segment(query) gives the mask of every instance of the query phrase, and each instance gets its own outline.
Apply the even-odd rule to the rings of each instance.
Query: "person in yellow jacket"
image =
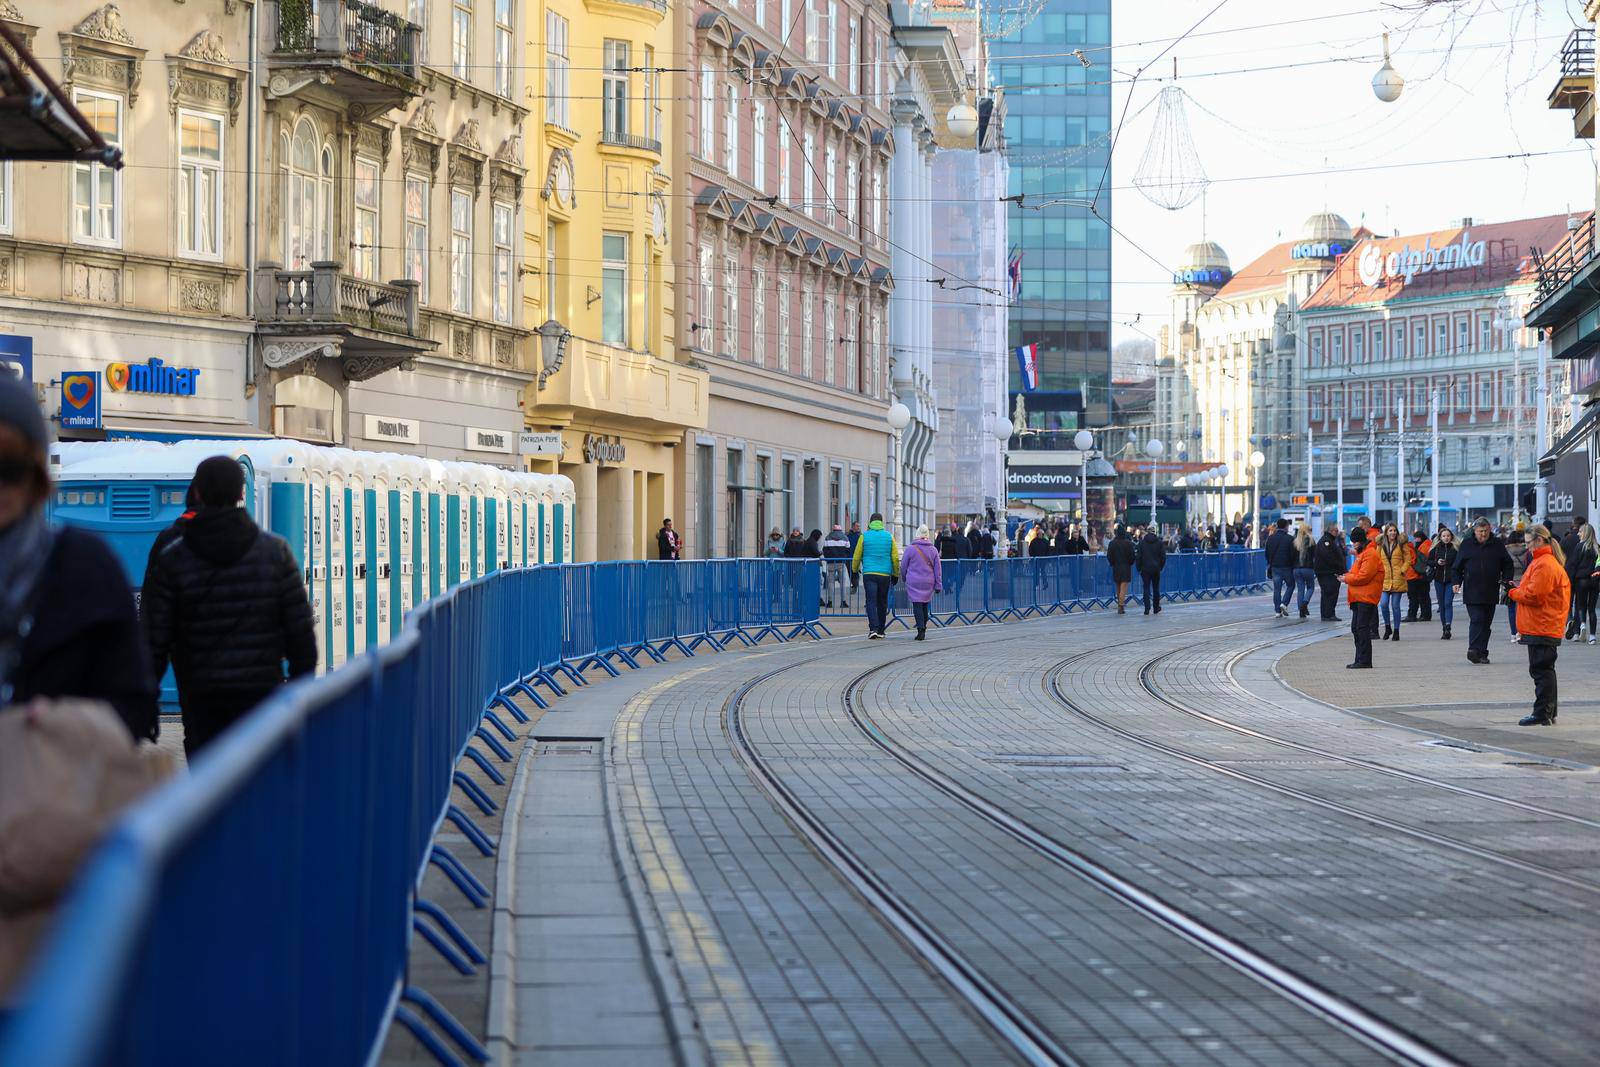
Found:
[[[1408,574],[1412,572],[1416,559],[1416,552],[1412,545],[1402,536],[1394,523],[1387,523],[1377,544],[1378,554],[1383,565],[1383,590],[1380,605],[1380,615],[1384,624],[1383,639],[1399,641],[1399,637],[1405,596],[1408,590]]]

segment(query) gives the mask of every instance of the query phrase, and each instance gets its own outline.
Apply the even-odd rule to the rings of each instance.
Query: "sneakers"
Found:
[[[1554,726],[1554,717],[1543,716],[1535,713],[1527,716],[1520,720],[1518,726]]]
[[[1288,612],[1286,607],[1279,607],[1275,615],[1280,618],[1288,618]]]
[[[884,639],[885,637],[884,633],[874,632],[869,632],[869,640],[873,640]]]

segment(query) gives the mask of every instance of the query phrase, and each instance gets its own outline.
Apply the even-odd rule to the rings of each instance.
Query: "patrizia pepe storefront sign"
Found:
[[[1409,243],[1400,250],[1386,253],[1375,243],[1369,241],[1359,257],[1359,276],[1364,285],[1375,286],[1387,278],[1402,277],[1408,285],[1418,274],[1439,273],[1485,265],[1487,244],[1481,240],[1472,242],[1469,231],[1464,230],[1458,242],[1436,248],[1431,245],[1431,237],[1427,238],[1422,249],[1414,249]]]

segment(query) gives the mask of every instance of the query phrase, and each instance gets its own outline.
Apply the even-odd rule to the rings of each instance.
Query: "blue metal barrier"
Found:
[[[392,1019],[413,1030],[420,1041],[453,1056],[421,1018],[428,1017],[473,1059],[482,1052],[431,997],[408,984],[407,961],[413,926],[459,967],[471,968],[484,955],[417,892],[430,864],[445,872],[477,907],[489,893],[433,839],[447,817],[487,854],[495,847],[450,800],[462,758],[493,769],[500,709],[522,716],[507,694],[567,681],[666,649],[817,633],[821,577],[818,561],[774,560],[556,565],[499,571],[459,586],[413,610],[398,637],[325,676],[286,686],[218,740],[192,768],[129,810],[88,864],[57,917],[54,932],[0,1040],[0,1064],[34,1067],[355,1064],[374,1060]],[[420,916],[443,927],[459,953]]]
[[[1102,608],[1115,604],[1116,589],[1108,562],[1102,554],[985,560],[944,560],[941,564],[943,589],[930,601],[930,619],[936,626],[1032,617]],[[1169,602],[1209,600],[1257,592],[1266,586],[1264,552],[1235,546],[1224,552],[1169,554],[1162,576],[1162,599]],[[821,618],[864,616],[864,592],[848,590],[848,581],[822,571],[817,577],[828,580],[822,589]],[[909,628],[912,611],[904,582],[891,591],[891,624]],[[1129,589],[1131,601],[1140,602],[1143,587],[1136,572]]]

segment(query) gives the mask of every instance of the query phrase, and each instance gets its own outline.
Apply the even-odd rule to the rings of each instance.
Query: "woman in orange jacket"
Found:
[[[1383,640],[1399,640],[1404,598],[1409,586],[1407,575],[1412,572],[1416,559],[1416,549],[1401,535],[1395,523],[1387,523],[1376,546],[1383,568],[1383,584],[1379,610],[1384,626]]]
[[[1530,547],[1527,567],[1519,583],[1510,589],[1509,595],[1516,604],[1519,631],[1528,650],[1530,676],[1534,681],[1535,695],[1533,712],[1518,723],[1523,726],[1554,725],[1558,708],[1556,670],[1557,651],[1564,634],[1570,606],[1571,584],[1565,569],[1565,558],[1562,548],[1544,525],[1535,525],[1528,531],[1527,540]]]
[[[1338,579],[1347,586],[1347,600],[1351,617],[1351,630],[1356,649],[1356,658],[1346,669],[1372,669],[1372,643],[1378,632],[1378,606],[1384,594],[1384,566],[1378,547],[1368,541],[1366,528],[1358,526],[1350,534],[1351,543],[1356,553],[1350,570]]]

